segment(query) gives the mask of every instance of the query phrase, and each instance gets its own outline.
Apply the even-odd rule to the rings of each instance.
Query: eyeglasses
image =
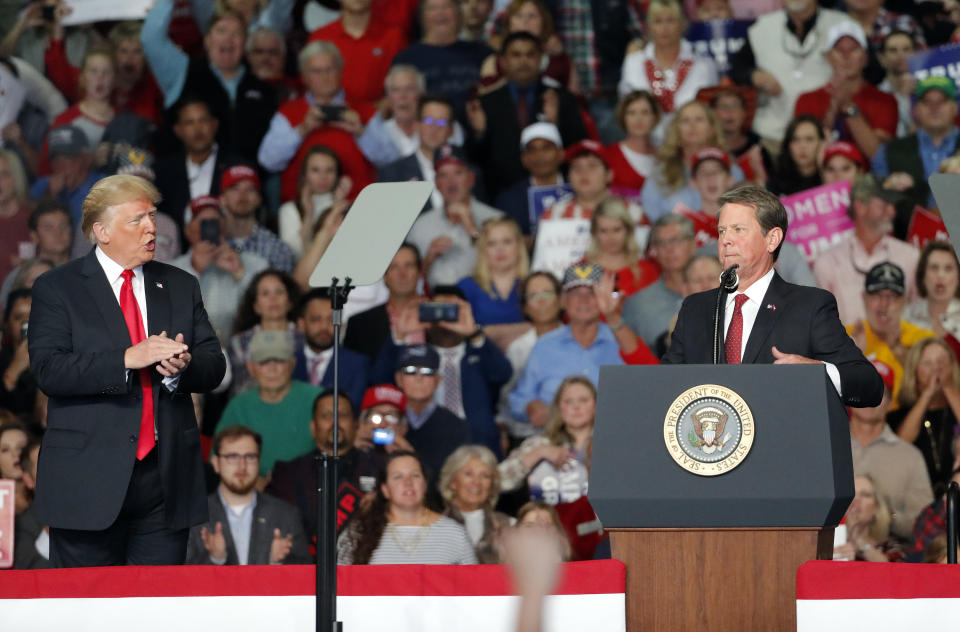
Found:
[[[556,292],[552,290],[546,290],[541,292],[529,294],[526,298],[527,302],[531,302],[539,300],[547,300],[552,299],[556,297]]]
[[[422,119],[423,124],[430,125],[440,127],[447,127],[451,121],[449,119],[441,118],[436,118],[428,116]]]
[[[397,425],[400,421],[400,416],[393,414],[388,414],[372,413],[367,418],[368,422],[374,425]]]
[[[227,454],[219,454],[219,458],[223,460],[230,465],[238,465],[241,459],[247,464],[253,465],[259,462],[260,455],[257,453],[247,453],[243,454],[237,453],[229,453]]]
[[[400,372],[405,375],[416,375],[431,376],[436,374],[436,370],[432,368],[428,367],[407,366],[401,368]]]

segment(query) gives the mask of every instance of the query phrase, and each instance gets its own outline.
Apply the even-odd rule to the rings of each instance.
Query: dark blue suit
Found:
[[[340,391],[347,396],[353,405],[355,412],[359,414],[359,408],[368,383],[369,361],[365,355],[341,347],[339,356],[340,368]],[[296,349],[296,364],[293,375],[293,379],[311,383],[303,347]],[[327,366],[323,377],[319,385],[327,389],[333,389],[333,362],[332,357]]]
[[[501,388],[512,376],[512,366],[505,356],[488,338],[479,348],[467,342],[466,350],[460,365],[462,398],[464,410],[471,429],[474,442],[488,447],[500,458],[500,438],[498,429],[494,420],[494,408]],[[395,367],[399,348],[391,339],[383,347],[372,371],[375,383],[394,382]]]
[[[499,193],[496,197],[494,207],[503,212],[516,221],[524,235],[530,235],[531,231],[529,208],[528,190],[530,186],[530,178],[524,177]]]

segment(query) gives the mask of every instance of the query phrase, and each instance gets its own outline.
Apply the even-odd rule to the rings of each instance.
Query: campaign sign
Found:
[[[850,203],[850,182],[842,181],[810,189],[781,198],[788,215],[788,231],[785,240],[794,244],[803,252],[808,263],[812,263],[818,255],[844,239],[854,228],[853,223],[847,215],[847,209]]]
[[[14,542],[15,493],[14,480],[0,480],[0,569],[11,568],[13,564]]]
[[[729,74],[732,58],[745,44],[747,37],[747,31],[752,22],[748,20],[731,20],[715,20],[707,22],[694,22],[689,25],[685,38],[692,43],[695,53],[712,58],[715,62],[720,76],[725,76]]]
[[[528,202],[531,232],[535,232],[539,219],[546,209],[550,208],[559,200],[572,194],[572,187],[568,184],[536,186],[528,188]]]
[[[940,216],[921,207],[915,206],[907,234],[907,241],[919,249],[923,248],[927,242],[934,240],[949,242],[949,238],[946,227]]]
[[[565,269],[583,258],[590,243],[590,220],[579,218],[553,218],[542,221],[538,226],[531,270],[536,271],[550,271],[558,278],[562,280]]]
[[[908,68],[918,81],[931,76],[949,76],[956,82],[960,83],[960,44],[950,44],[942,46],[919,51],[910,57],[908,61]]]

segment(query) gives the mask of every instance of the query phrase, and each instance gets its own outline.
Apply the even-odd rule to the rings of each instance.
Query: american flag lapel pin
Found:
[[[769,310],[775,311],[776,310],[776,306],[772,304],[767,304],[766,308]]]
[[[156,280],[155,285],[158,289],[163,289],[163,283],[159,281],[157,281]]]

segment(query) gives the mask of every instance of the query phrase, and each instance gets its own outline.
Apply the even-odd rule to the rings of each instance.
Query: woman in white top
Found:
[[[298,195],[296,199],[284,203],[279,210],[278,223],[280,237],[293,251],[297,258],[302,257],[318,228],[317,223],[322,212],[330,207],[336,202],[343,200],[352,187],[352,181],[348,175],[343,174],[341,163],[333,150],[323,145],[315,145],[308,151],[301,164],[297,187]]]
[[[698,91],[702,88],[718,83],[718,74],[715,63],[711,59],[695,54],[691,44],[682,38],[686,23],[682,8],[676,0],[651,0],[647,14],[647,23],[650,41],[644,48],[627,55],[624,61],[618,90],[621,97],[634,90],[646,90],[652,93],[660,103],[664,116],[658,130],[666,124],[674,111],[682,105],[695,99]]]
[[[479,563],[502,563],[502,538],[507,528],[515,521],[504,513],[493,511],[499,496],[500,484],[496,458],[492,451],[482,445],[464,445],[455,450],[446,460],[440,474],[440,492],[446,504],[445,515],[464,525],[476,552]]]
[[[426,507],[425,502],[427,483],[422,463],[416,453],[399,451],[388,455],[386,466],[378,479],[375,497],[367,508],[360,513],[338,540],[338,564],[477,564],[477,559],[469,537],[461,524]]]
[[[943,241],[929,241],[920,254],[916,270],[916,287],[921,298],[907,306],[902,317],[914,325],[934,331],[940,337],[950,334],[960,339],[960,278],[960,265],[951,244]]]

